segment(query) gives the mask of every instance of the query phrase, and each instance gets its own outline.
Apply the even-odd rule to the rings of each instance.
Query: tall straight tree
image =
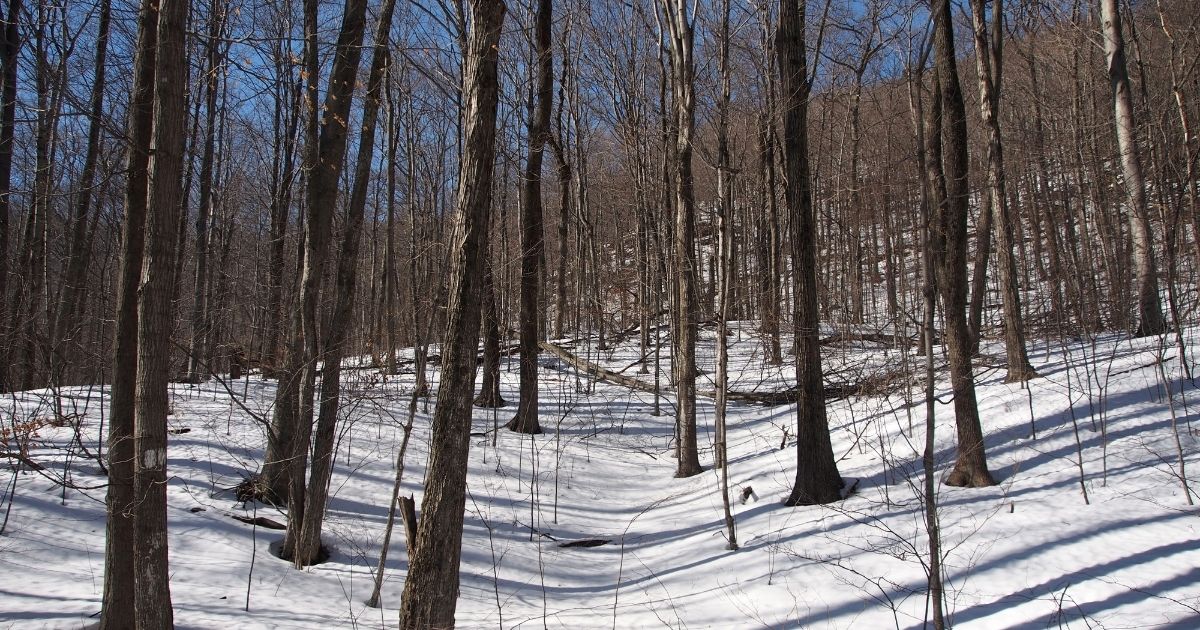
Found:
[[[930,184],[935,210],[933,238],[937,282],[945,313],[946,339],[954,399],[958,444],[958,456],[953,470],[946,480],[947,485],[975,487],[989,486],[996,484],[987,468],[982,430],[978,413],[970,352],[970,335],[966,317],[967,297],[966,253],[969,200],[967,133],[965,107],[956,65],[953,25],[950,0],[933,0],[935,65],[941,110],[940,140],[939,147],[930,146],[930,157],[937,182]]]
[[[201,383],[206,377],[211,321],[209,301],[211,280],[210,224],[214,216],[214,170],[217,133],[218,96],[225,48],[222,41],[226,9],[224,0],[212,0],[209,7],[208,24],[208,36],[206,42],[206,63],[204,72],[205,132],[201,160],[199,190],[199,205],[195,225],[195,270],[191,316],[191,335],[188,353],[188,382]]]
[[[22,42],[18,17],[22,10],[23,0],[9,0],[4,24],[2,53],[3,73],[0,88],[0,300],[7,300],[9,267],[9,226],[11,211],[12,175],[17,95],[18,69]],[[0,341],[0,391],[10,391],[11,385],[9,371],[11,340],[8,331],[12,323],[4,319],[8,309],[0,307],[0,332],[5,338]]]
[[[419,525],[404,590],[400,614],[401,629],[453,628],[458,593],[467,468],[483,283],[483,269],[489,239],[488,232],[496,149],[496,116],[499,98],[498,65],[500,35],[505,9],[503,0],[470,0],[470,28],[463,54],[463,142],[450,256],[447,326],[443,351],[443,373],[431,426],[431,444]]]
[[[189,0],[161,0],[158,16],[158,37],[153,108],[153,131],[150,149],[148,207],[145,226],[146,242],[138,291],[137,363],[134,427],[135,502],[135,619],[137,628],[169,628],[174,625],[169,585],[167,542],[167,418],[169,407],[168,382],[174,314],[172,301],[178,216],[182,198],[183,155],[187,112],[185,91],[186,73],[185,32]]]
[[[806,8],[803,0],[781,0],[775,47],[778,58],[783,129],[782,149],[784,165],[785,204],[793,226],[794,324],[797,373],[797,470],[795,484],[785,504],[793,506],[831,503],[839,499],[842,482],[835,463],[827,421],[820,351],[816,246],[816,216],[812,201],[807,129],[807,103],[811,87],[805,42]]]
[[[125,167],[126,177],[125,202],[118,287],[110,396],[108,447],[109,482],[106,494],[106,537],[103,599],[101,625],[102,630],[117,630],[134,626],[134,558],[132,552],[136,538],[134,518],[134,407],[137,366],[138,286],[144,250],[144,226],[147,207],[148,169],[153,121],[153,102],[158,23],[155,0],[143,0],[138,13],[138,30],[133,69],[133,87],[128,112]]]
[[[507,425],[510,430],[533,435],[541,432],[538,415],[538,378],[539,304],[541,269],[544,250],[541,173],[545,148],[550,128],[553,80],[553,57],[551,48],[552,0],[538,0],[534,35],[537,59],[537,77],[534,103],[528,127],[529,152],[522,184],[521,223],[522,264],[520,311],[520,397],[516,415]]]
[[[985,0],[971,0],[972,20],[981,115],[987,136],[988,196],[988,207],[982,211],[991,214],[996,235],[998,272],[1004,315],[1004,326],[1007,364],[1007,382],[1023,382],[1038,375],[1030,364],[1025,346],[1022,306],[1018,289],[1012,223],[1007,195],[1006,175],[999,115],[1003,62],[1003,0],[993,0],[991,33],[989,38]],[[979,328],[975,327],[973,342],[978,345]],[[981,292],[984,286],[976,285],[976,291]]]
[[[688,477],[701,473],[697,449],[696,396],[696,343],[698,328],[696,320],[695,215],[695,197],[692,164],[695,121],[694,7],[689,0],[661,0],[663,17],[667,25],[671,74],[670,81],[674,105],[673,129],[675,133],[673,174],[672,178],[675,210],[672,259],[674,267],[672,332],[674,343],[672,370],[676,387],[677,477]]]
[[[1113,99],[1115,132],[1120,152],[1122,172],[1128,201],[1130,205],[1129,219],[1134,263],[1138,284],[1138,336],[1154,335],[1166,332],[1166,324],[1162,311],[1154,256],[1153,235],[1149,220],[1149,210],[1146,197],[1146,184],[1137,143],[1135,115],[1128,75],[1121,18],[1117,0],[1100,0],[1102,32]]]

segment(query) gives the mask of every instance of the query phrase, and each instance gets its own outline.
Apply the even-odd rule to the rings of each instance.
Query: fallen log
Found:
[[[554,344],[545,341],[538,343],[543,349],[584,373],[600,380],[645,392],[654,393],[655,389],[653,384],[609,370],[575,355]],[[841,382],[825,384],[825,396],[827,400],[835,400],[880,391],[885,383],[891,380],[892,374],[885,374],[854,382]],[[797,391],[793,388],[787,390],[767,392],[748,392],[732,390],[726,393],[727,400],[769,406],[795,403],[797,399]],[[696,394],[708,398],[716,398],[715,390],[697,390]],[[671,393],[671,388],[662,387],[659,393]]]

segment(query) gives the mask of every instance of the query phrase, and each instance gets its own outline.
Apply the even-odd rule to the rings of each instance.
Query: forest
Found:
[[[1200,535],[1190,470],[1200,464],[1200,428],[1192,425],[1200,331],[1200,5],[1187,0],[0,0],[0,626],[19,628],[637,628],[1200,627]]]

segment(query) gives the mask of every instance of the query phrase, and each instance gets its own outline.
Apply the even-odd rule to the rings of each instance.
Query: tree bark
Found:
[[[946,480],[947,485],[977,487],[995,485],[987,466],[983,438],[977,407],[970,352],[970,335],[966,317],[967,295],[966,265],[967,219],[969,209],[967,132],[965,108],[957,71],[950,0],[935,0],[935,60],[938,94],[931,109],[938,110],[939,124],[930,124],[929,134],[940,133],[929,145],[930,161],[936,171],[933,184],[935,215],[934,230],[936,277],[944,308],[946,323],[946,341],[949,357],[958,439],[958,456],[954,469]]]
[[[675,109],[673,129],[675,133],[673,185],[675,203],[673,245],[674,277],[673,324],[674,352],[672,358],[672,375],[676,385],[676,418],[678,450],[676,477],[689,477],[702,472],[697,452],[696,393],[696,342],[698,330],[696,319],[695,200],[692,165],[695,106],[694,26],[689,15],[692,11],[689,0],[663,0],[663,13],[668,28],[672,91]]]
[[[411,557],[400,613],[401,629],[453,628],[458,590],[471,417],[480,316],[483,258],[488,246],[488,231],[496,146],[496,118],[499,90],[497,70],[500,34],[505,10],[502,0],[470,0],[471,26],[463,62],[464,141],[451,246],[448,316],[441,386],[431,426],[431,446],[415,552]]]
[[[810,90],[805,39],[806,8],[802,0],[781,0],[775,46],[778,58],[784,127],[783,146],[785,202],[793,225],[793,267],[797,380],[797,469],[795,483],[786,504],[792,506],[830,503],[839,499],[842,482],[834,458],[826,415],[819,340],[818,286],[816,276],[816,217],[812,202],[807,129],[807,101]]]
[[[1009,210],[1002,138],[999,120],[999,104],[1001,92],[1003,49],[1003,0],[994,0],[992,32],[989,40],[984,0],[971,0],[972,16],[981,117],[985,126],[988,143],[987,153],[989,198],[990,206],[983,212],[993,217],[996,232],[998,273],[1004,313],[1004,329],[1007,363],[1007,382],[1023,382],[1038,375],[1029,362],[1025,346],[1022,306],[1018,289],[1012,226]],[[977,350],[980,330],[977,321],[973,333]],[[984,287],[976,285],[977,293]],[[1048,226],[1054,231],[1058,226]]]
[[[205,72],[205,134],[201,160],[199,190],[199,203],[195,226],[195,269],[191,315],[191,336],[189,344],[187,382],[197,383],[207,380],[211,319],[208,301],[211,293],[210,250],[210,224],[213,220],[215,151],[217,138],[217,124],[219,80],[223,73],[221,69],[223,45],[220,40],[224,27],[225,10],[223,0],[214,0],[210,3],[208,20],[209,24]]]
[[[372,164],[380,103],[389,59],[389,34],[396,0],[384,0],[375,34],[373,56],[363,110],[359,148],[336,274],[333,321],[342,324],[332,326],[324,347],[324,361],[318,406],[316,437],[313,447],[312,469],[304,503],[305,507],[299,537],[290,554],[297,569],[312,564],[319,558],[321,546],[320,539],[333,464],[340,393],[341,362],[346,353],[345,345],[350,332],[356,291],[360,244]]]
[[[313,421],[315,379],[318,363],[322,359],[318,304],[322,279],[329,252],[333,213],[337,203],[340,175],[344,160],[355,79],[359,66],[365,27],[366,0],[346,0],[342,22],[322,113],[317,146],[306,154],[308,172],[304,262],[301,280],[299,327],[300,341],[300,358],[299,399],[297,403],[297,430],[292,445],[289,499],[289,521],[282,556],[303,567],[311,558],[299,553],[305,516],[307,492],[305,483]],[[316,64],[317,0],[307,0],[305,20],[308,37],[307,62],[310,73]],[[308,89],[313,90],[316,84],[310,83]]]
[[[102,630],[117,630],[134,627],[134,547],[137,536],[134,520],[134,406],[137,370],[138,286],[143,261],[148,182],[148,165],[151,142],[158,24],[155,0],[143,0],[138,15],[138,31],[133,70],[134,78],[127,123],[125,214],[122,230],[121,259],[118,283],[109,420],[108,447],[109,482],[106,495],[106,521],[105,578],[101,623]]]
[[[96,46],[95,71],[91,94],[87,140],[77,199],[70,219],[70,243],[64,278],[52,325],[51,339],[53,344],[51,358],[54,363],[52,378],[61,383],[62,373],[69,361],[66,345],[75,334],[80,307],[87,290],[88,252],[92,239],[94,224],[91,220],[97,165],[100,152],[104,110],[104,93],[108,44],[111,19],[111,0],[101,0]]]
[[[485,265],[483,287],[483,311],[482,334],[484,338],[483,345],[483,379],[479,394],[473,401],[475,406],[486,408],[496,408],[503,407],[507,404],[500,392],[500,377],[501,339],[499,327],[499,313],[495,295],[493,265],[489,251]]]
[[[529,152],[522,184],[521,219],[522,263],[520,313],[520,395],[516,416],[507,424],[507,428],[518,433],[535,434],[542,432],[538,417],[538,351],[540,310],[538,301],[541,282],[541,262],[544,255],[544,248],[541,174],[545,147],[549,130],[552,101],[553,73],[553,57],[551,48],[552,0],[538,0],[535,22],[537,73],[535,100],[528,127]]]
[[[1114,110],[1114,128],[1120,152],[1122,174],[1130,207],[1129,218],[1134,264],[1138,283],[1137,298],[1138,319],[1137,336],[1146,336],[1160,334],[1166,331],[1166,323],[1162,312],[1154,254],[1153,238],[1145,189],[1146,185],[1136,138],[1135,116],[1127,67],[1120,13],[1117,0],[1100,0],[1102,28]]]
[[[3,84],[0,88],[0,299],[8,300],[9,250],[9,227],[11,211],[12,173],[19,59],[22,41],[19,29],[19,16],[22,10],[23,0],[9,0],[4,31],[3,52]],[[9,368],[12,346],[9,332],[14,322],[0,319],[0,333],[4,338],[0,342],[0,391],[11,391]],[[0,318],[6,318],[7,310],[0,306]]]
[[[186,98],[185,31],[189,0],[162,0],[159,8],[158,47],[155,81],[145,249],[138,295],[137,366],[134,437],[136,543],[134,547],[135,567],[135,615],[137,628],[169,628],[173,626],[167,554],[167,417],[170,405],[168,387],[173,323],[172,297],[178,216],[182,194],[183,149],[186,130]]]

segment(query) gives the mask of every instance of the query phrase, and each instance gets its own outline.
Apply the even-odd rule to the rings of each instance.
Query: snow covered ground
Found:
[[[911,406],[903,393],[832,401],[828,410],[841,474],[858,482],[856,493],[835,506],[782,507],[795,471],[794,406],[730,406],[730,477],[740,550],[727,552],[717,474],[712,470],[712,402],[700,400],[702,476],[673,479],[672,410],[664,397],[662,416],[651,416],[654,395],[580,377],[546,355],[540,394],[543,434],[532,438],[491,431],[514,413],[517,381],[515,358],[502,375],[509,408],[475,413],[458,621],[462,628],[920,628],[926,615],[926,540],[920,499],[924,412],[917,384]],[[1189,471],[1199,470],[1195,388],[1183,376],[1173,340],[1113,338],[1032,344],[1030,355],[1043,377],[1023,386],[1003,383],[1004,371],[987,365],[1002,349],[989,347],[978,371],[979,401],[996,488],[939,490],[947,580],[947,612],[957,628],[1200,628],[1200,519],[1182,490],[1171,406]],[[220,384],[174,385],[169,470],[171,590],[179,628],[395,628],[406,565],[402,528],[396,529],[380,609],[367,609],[412,375],[383,380],[367,371],[353,371],[340,438],[325,537],[333,552],[331,561],[299,572],[268,551],[282,533],[234,521],[233,515],[287,518],[270,506],[241,505],[228,490],[261,465],[265,430]],[[33,430],[27,453],[46,470],[0,473],[8,529],[0,539],[0,628],[76,628],[97,622],[101,595],[104,545],[104,477],[78,445],[95,454],[104,414],[104,392],[98,388],[64,391],[80,428],[51,426],[50,392],[26,392],[3,404],[6,451],[16,448],[11,419]],[[760,342],[748,324],[732,337],[734,389],[781,390],[792,376],[790,368],[763,368]],[[827,347],[827,370],[846,380],[901,365],[901,353],[863,345]],[[419,410],[403,484],[419,503],[432,404]],[[944,372],[938,382],[938,470],[943,475],[954,461],[953,419]],[[254,377],[230,386],[255,416],[268,417],[275,384]],[[576,349],[616,371],[637,359],[636,337],[610,353]],[[713,332],[702,333],[701,366],[711,379]],[[560,547],[584,538],[610,541],[596,547]],[[1160,359],[1174,396],[1166,397],[1158,366]]]

